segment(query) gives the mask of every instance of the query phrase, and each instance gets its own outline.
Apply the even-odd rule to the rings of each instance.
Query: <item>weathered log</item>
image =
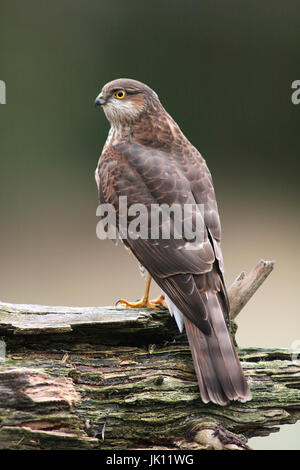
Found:
[[[245,373],[249,379],[253,399],[246,403],[233,402],[224,407],[211,404],[204,405],[200,400],[190,352],[183,335],[178,335],[175,323],[166,311],[130,310],[109,307],[91,308],[46,307],[0,303],[0,338],[6,342],[6,360],[0,361],[0,447],[12,449],[127,449],[137,448],[200,449],[205,448],[224,449],[246,449],[248,437],[268,434],[276,430],[278,425],[295,422],[300,416],[300,365],[291,358],[294,351],[280,349],[243,349],[239,351]]]
[[[15,304],[0,302],[0,334],[10,337],[10,344],[14,339],[18,344],[30,341],[26,336],[46,335],[51,334],[52,344],[55,335],[59,341],[74,341],[75,337],[85,335],[89,340],[107,344],[140,344],[155,338],[156,343],[167,339],[173,339],[178,336],[178,329],[167,312],[153,311],[146,309],[129,309],[109,307],[64,307]],[[243,271],[233,283],[229,290],[229,299],[231,307],[231,316],[233,320],[273,269],[274,262],[261,260],[251,271],[247,276]]]

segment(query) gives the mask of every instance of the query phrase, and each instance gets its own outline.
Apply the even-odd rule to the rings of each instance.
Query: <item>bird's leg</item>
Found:
[[[129,302],[123,299],[121,299],[115,304],[118,306],[122,306],[132,308],[151,308],[155,309],[160,308],[160,306],[167,308],[166,304],[164,301],[164,296],[161,295],[160,297],[152,301],[149,300],[149,296],[151,281],[152,279],[150,275],[148,275],[145,291],[143,296],[141,300],[134,302]]]

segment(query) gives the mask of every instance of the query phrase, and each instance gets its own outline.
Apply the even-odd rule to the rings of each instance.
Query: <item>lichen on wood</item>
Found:
[[[253,399],[248,403],[232,402],[225,407],[201,402],[190,352],[184,334],[179,336],[175,323],[166,311],[142,310],[129,310],[111,307],[81,308],[29,306],[0,303],[0,337],[6,344],[7,353],[5,361],[0,362],[0,447],[8,449],[193,449],[248,449],[247,438],[254,436],[264,436],[277,429],[279,425],[296,422],[300,414],[300,364],[292,360],[293,351],[282,349],[243,348],[238,350],[245,373],[250,383]]]

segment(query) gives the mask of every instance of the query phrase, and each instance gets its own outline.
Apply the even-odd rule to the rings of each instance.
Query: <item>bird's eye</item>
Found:
[[[114,92],[113,95],[115,98],[120,99],[124,99],[126,96],[126,92],[123,90],[118,90]]]

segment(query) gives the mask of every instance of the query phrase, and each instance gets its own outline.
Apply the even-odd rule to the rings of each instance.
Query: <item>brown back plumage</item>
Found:
[[[104,110],[112,125],[111,131],[98,164],[97,175],[100,202],[113,204],[118,212],[118,197],[127,195],[128,205],[142,203],[150,209],[152,204],[204,204],[204,235],[202,242],[197,245],[197,249],[190,250],[186,239],[133,239],[129,236],[125,242],[139,261],[149,272],[158,284],[184,316],[184,321],[198,380],[201,397],[205,403],[209,401],[222,405],[231,400],[239,400],[244,401],[250,399],[250,392],[223,316],[229,316],[229,306],[223,275],[223,260],[220,246],[221,230],[216,200],[211,176],[205,161],[199,153],[185,137],[178,126],[163,108],[155,93],[149,87],[127,78],[108,83],[101,94],[105,100]],[[123,105],[113,100],[112,93],[118,87],[128,92]],[[190,217],[203,217],[201,213],[195,208]]]

